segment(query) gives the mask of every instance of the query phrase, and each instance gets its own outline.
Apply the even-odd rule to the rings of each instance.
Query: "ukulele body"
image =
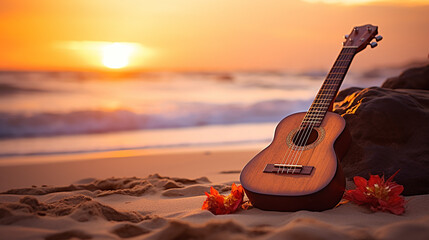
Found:
[[[286,211],[292,211],[305,210],[320,211],[332,208],[341,200],[345,187],[345,178],[339,160],[346,152],[351,139],[346,127],[345,120],[339,115],[328,111],[320,126],[314,128],[312,142],[305,145],[297,141],[294,137],[305,115],[304,112],[291,115],[283,119],[277,126],[272,143],[253,158],[243,169],[240,176],[241,183],[249,199],[254,206],[263,210]],[[312,169],[311,173],[301,174],[292,174],[293,168],[283,168],[284,172],[278,165],[275,172],[264,172],[269,164],[293,164]],[[299,151],[292,151],[291,147],[299,147]]]

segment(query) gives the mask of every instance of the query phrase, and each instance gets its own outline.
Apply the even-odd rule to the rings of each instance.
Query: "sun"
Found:
[[[130,56],[132,55],[135,50],[133,46],[128,44],[115,42],[116,43],[105,44],[107,45],[103,46],[101,50],[102,54],[102,64],[108,68],[114,69],[118,69],[126,67],[129,65]]]
[[[137,69],[147,65],[150,57],[152,57],[155,53],[154,49],[144,46],[140,43],[136,42],[118,42],[96,41],[67,41],[63,42],[59,42],[56,46],[73,51],[73,53],[80,57],[82,64],[87,64],[86,66],[98,69],[99,70],[107,68],[114,70],[120,70],[125,68],[128,70]]]

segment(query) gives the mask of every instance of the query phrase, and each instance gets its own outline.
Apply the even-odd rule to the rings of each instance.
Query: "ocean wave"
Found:
[[[100,133],[144,129],[177,128],[210,125],[223,125],[245,123],[277,122],[290,113],[303,110],[308,106],[310,102],[301,100],[294,101],[280,100],[271,100],[248,105],[242,104],[218,104],[196,103],[185,103],[177,104],[175,110],[170,111],[157,114],[140,114],[127,110],[104,111],[96,110],[75,111],[66,113],[38,113],[34,114],[0,113],[0,138],[6,138],[29,137],[63,135],[78,134]]]
[[[0,83],[0,96],[6,96],[10,94],[21,93],[33,93],[48,92],[47,90],[35,88],[21,87],[10,84],[4,83]]]

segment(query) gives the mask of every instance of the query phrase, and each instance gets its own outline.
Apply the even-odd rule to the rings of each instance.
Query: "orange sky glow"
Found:
[[[354,26],[370,23],[379,26],[379,32],[384,38],[377,48],[360,53],[352,65],[356,69],[366,69],[379,66],[397,65],[417,60],[427,61],[429,50],[429,0],[400,1],[396,0],[351,0],[347,1],[333,0],[266,0],[262,1],[228,0],[166,0],[162,1],[108,0],[80,0],[66,1],[44,0],[0,0],[0,70],[46,70],[50,71],[73,70],[85,71],[115,69],[138,71],[167,71],[174,70],[197,71],[254,70],[290,70],[297,71],[315,69],[327,70],[331,66],[340,50],[344,34],[348,34]]]

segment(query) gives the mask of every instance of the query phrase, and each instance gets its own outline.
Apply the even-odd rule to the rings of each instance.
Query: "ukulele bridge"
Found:
[[[272,173],[287,174],[291,174],[310,175],[311,174],[314,168],[313,166],[307,166],[292,164],[267,164],[263,172],[266,173]]]

